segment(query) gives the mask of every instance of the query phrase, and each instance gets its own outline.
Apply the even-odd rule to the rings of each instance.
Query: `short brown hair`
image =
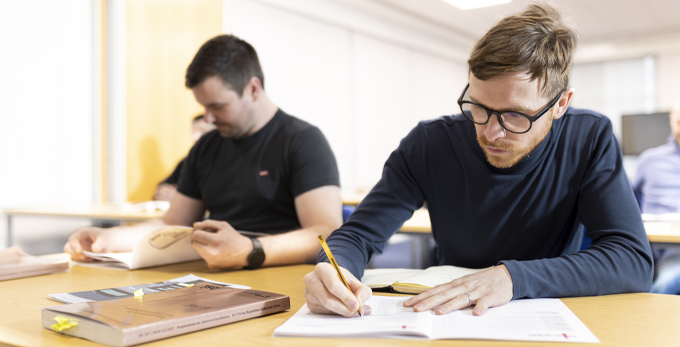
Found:
[[[563,23],[560,13],[554,7],[547,5],[531,4],[523,13],[506,17],[502,19],[488,31],[474,46],[468,61],[469,71],[478,79],[485,80],[508,73],[519,72],[527,72],[531,77],[532,81],[538,78],[541,85],[542,95],[547,98],[552,98],[558,93],[567,89],[572,63],[572,57],[576,42],[576,34]]]
[[[193,88],[210,77],[216,76],[220,76],[224,84],[229,86],[241,97],[245,87],[253,76],[259,78],[262,87],[264,90],[264,77],[256,51],[249,43],[232,35],[221,35],[215,37],[203,44],[195,56],[187,69],[185,82],[186,88]]]

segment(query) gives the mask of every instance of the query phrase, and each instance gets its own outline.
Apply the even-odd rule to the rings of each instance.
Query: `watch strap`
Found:
[[[252,252],[248,256],[248,264],[244,269],[256,269],[262,266],[264,262],[265,256],[263,248],[261,242],[256,238],[252,236],[251,240],[253,244],[253,248]]]

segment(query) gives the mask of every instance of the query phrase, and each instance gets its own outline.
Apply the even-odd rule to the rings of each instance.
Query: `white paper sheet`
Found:
[[[295,336],[300,337],[353,337],[376,338],[412,338],[416,337],[434,339],[490,339],[497,340],[599,343],[598,339],[589,330],[559,299],[539,299],[515,300],[503,306],[489,309],[485,315],[478,317],[472,316],[470,308],[439,316],[430,311],[416,313],[410,308],[402,307],[406,297],[386,297],[374,296],[365,303],[372,308],[372,314],[361,317],[346,318],[337,316],[312,314],[305,305],[292,317],[274,331],[273,337]]]

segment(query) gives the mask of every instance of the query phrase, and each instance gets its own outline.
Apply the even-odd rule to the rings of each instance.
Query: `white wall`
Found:
[[[276,1],[236,0],[225,0],[224,12],[225,32],[239,36],[253,45],[257,50],[264,70],[266,90],[272,99],[285,111],[318,126],[327,137],[338,160],[343,189],[371,188],[380,178],[384,162],[400,141],[421,119],[435,118],[445,114],[457,113],[456,99],[467,81],[465,64],[457,58],[458,50],[443,43],[432,43],[438,49],[426,49],[413,42],[432,33],[419,32],[417,28],[410,33],[411,41],[401,37],[390,38],[384,28],[394,24],[378,17],[362,16],[360,27],[353,24],[357,14],[350,8],[337,9],[338,4],[332,1],[307,1],[310,6],[303,8],[289,8]],[[333,9],[337,15],[331,19],[326,14]]]
[[[676,103],[680,102],[680,54],[669,54],[667,55],[661,55],[657,57],[658,65],[658,74],[659,78],[658,83],[659,88],[658,103],[658,107],[660,111],[669,111]]]
[[[0,172],[0,208],[42,205],[91,203],[93,199],[93,170],[94,166],[93,139],[93,68],[92,3],[86,0],[70,1],[27,0],[0,2],[0,108],[0,158],[2,165]],[[3,215],[2,232],[2,236],[6,225]],[[4,246],[5,237],[1,238],[0,247]]]

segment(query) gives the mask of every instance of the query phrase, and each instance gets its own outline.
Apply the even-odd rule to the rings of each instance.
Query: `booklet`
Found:
[[[416,312],[411,308],[402,306],[406,297],[387,297],[373,296],[365,303],[373,308],[371,314],[360,317],[347,318],[334,315],[320,315],[311,313],[306,304],[291,318],[274,330],[273,337],[326,337],[383,338],[410,339],[417,338],[434,340],[439,339],[467,339],[564,342],[599,343],[597,337],[558,299],[532,299],[514,300],[503,306],[488,309],[483,316],[473,316],[471,307],[444,315],[435,315],[432,311]]]
[[[230,288],[209,283],[202,282],[193,286],[179,289],[107,301],[80,303],[42,308],[42,323],[44,328],[64,334],[112,346],[130,346],[209,328],[290,309],[290,298],[285,295],[255,290]]]
[[[197,260],[201,258],[192,245],[192,234],[193,228],[178,226],[171,226],[158,229],[146,235],[133,246],[132,252],[107,253],[95,253],[87,251],[82,252],[87,256],[102,262],[84,263],[74,262],[75,264],[89,266],[113,268],[127,270],[131,270],[150,267]]]
[[[55,273],[68,269],[68,261],[57,261],[29,255],[24,252],[17,246],[14,246],[0,251],[0,281],[39,275]]]
[[[368,286],[373,289],[387,289],[394,292],[410,294],[418,294],[430,288],[453,281],[455,279],[487,269],[474,269],[446,265],[430,267],[424,270],[414,269],[366,269],[361,280],[363,284]]]
[[[129,297],[133,297],[135,292],[142,288],[144,294],[148,294],[153,293],[183,288],[189,286],[203,282],[207,282],[227,287],[245,289],[250,289],[250,287],[236,284],[223,283],[210,280],[190,274],[189,275],[162,282],[105,289],[86,291],[68,293],[48,294],[48,298],[55,301],[68,304],[85,302],[106,301]]]

